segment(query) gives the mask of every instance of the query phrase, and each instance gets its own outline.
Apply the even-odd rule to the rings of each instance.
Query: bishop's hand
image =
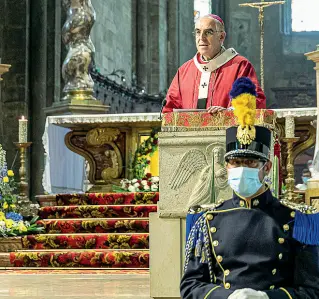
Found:
[[[219,106],[212,106],[208,108],[207,111],[208,112],[211,114],[214,114],[221,111],[226,110],[226,108]]]

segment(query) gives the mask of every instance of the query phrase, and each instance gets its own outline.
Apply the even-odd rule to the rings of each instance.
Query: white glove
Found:
[[[260,291],[258,291],[248,288],[244,288],[246,289],[241,289],[237,290],[231,294],[228,298],[229,299],[269,299],[268,295],[264,292]]]

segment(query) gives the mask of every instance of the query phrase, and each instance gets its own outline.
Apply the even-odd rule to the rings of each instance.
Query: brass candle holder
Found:
[[[31,206],[32,203],[29,198],[29,185],[26,176],[26,154],[27,148],[31,146],[32,142],[27,142],[23,143],[15,142],[15,144],[18,148],[20,152],[20,163],[19,174],[20,178],[19,187],[19,195],[18,200],[19,212],[20,212],[22,216],[26,217],[33,216],[36,214],[33,210],[33,205]]]
[[[287,142],[287,178],[285,179],[286,187],[286,192],[283,197],[287,200],[297,203],[299,203],[299,195],[294,192],[295,188],[294,167],[292,156],[293,148],[293,144],[299,140],[301,138],[297,137],[286,137],[282,139],[286,144]]]

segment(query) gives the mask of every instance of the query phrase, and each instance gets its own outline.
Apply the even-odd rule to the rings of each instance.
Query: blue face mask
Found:
[[[235,192],[241,196],[246,198],[251,196],[258,192],[258,190],[262,187],[263,183],[261,183],[259,177],[259,173],[260,169],[259,168],[237,167],[236,168],[232,168],[228,169],[228,182],[230,186]]]
[[[307,183],[309,179],[309,177],[302,177],[302,180],[304,184],[308,184]]]

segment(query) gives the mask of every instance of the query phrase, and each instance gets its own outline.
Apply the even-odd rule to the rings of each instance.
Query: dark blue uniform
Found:
[[[296,240],[296,236],[306,242],[311,239],[300,225],[302,221],[307,222],[307,218],[302,218],[301,214],[305,214],[306,210],[300,211],[293,204],[283,203],[272,196],[271,192],[268,190],[251,201],[251,208],[246,201],[236,196],[201,214],[190,232],[186,248],[186,258],[184,272],[181,283],[181,294],[183,299],[227,299],[229,295],[238,289],[248,288],[266,292],[270,299],[319,299],[319,251],[317,245],[305,245]],[[297,223],[297,214],[304,220]],[[308,230],[314,229],[309,221]],[[313,236],[316,240],[319,236]]]

